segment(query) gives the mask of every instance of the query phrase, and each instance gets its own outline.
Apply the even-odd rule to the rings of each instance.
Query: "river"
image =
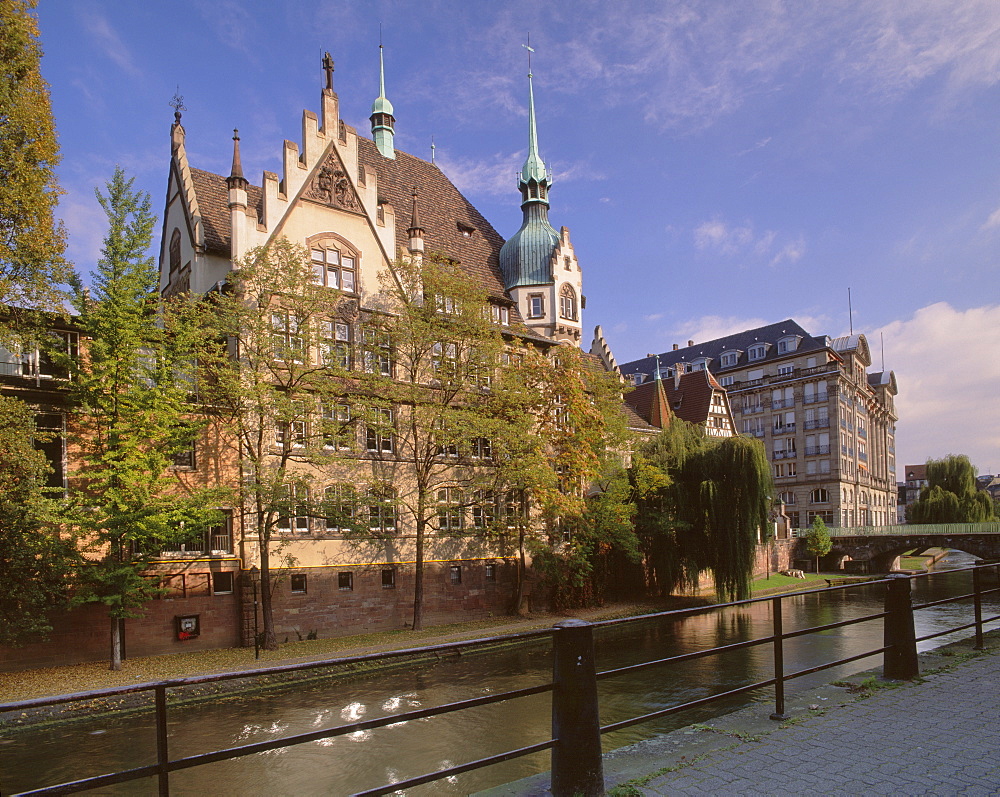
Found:
[[[540,695],[478,709],[366,731],[187,770],[170,776],[174,795],[342,795],[548,739],[550,728],[550,696]],[[175,708],[169,711],[169,745],[173,757],[314,730],[323,727],[540,683],[551,678],[551,659],[547,641],[485,654],[448,658],[431,665],[323,682]],[[0,735],[0,790],[3,794],[155,762],[155,739],[152,712],[95,716],[47,728],[20,728]],[[771,677],[772,646],[765,645],[599,682],[602,725]],[[656,620],[598,629],[595,636],[599,671],[771,633],[771,602],[691,616],[682,620]],[[879,611],[885,586],[861,587],[825,594],[803,595],[783,601],[785,632]],[[881,646],[882,625],[878,620],[786,641],[786,673]],[[412,790],[410,794],[466,794],[549,769],[549,753],[542,753]],[[604,736],[605,751],[718,715],[755,700],[764,714],[772,711],[773,689]],[[969,590],[970,574],[947,573],[916,581],[915,604]],[[953,604],[916,612],[917,636],[970,621],[971,608]],[[879,665],[878,657],[873,657],[787,683],[789,693]],[[104,794],[156,794],[154,780],[125,784]],[[971,558],[954,551],[937,568],[969,565]],[[950,641],[946,637],[921,644],[924,649]],[[994,600],[986,616],[1000,612]]]

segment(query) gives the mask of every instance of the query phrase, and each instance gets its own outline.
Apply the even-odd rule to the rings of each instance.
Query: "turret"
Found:
[[[425,231],[421,223],[417,203],[417,190],[414,185],[412,193],[412,203],[411,224],[407,231],[409,242],[409,250],[412,255],[421,255],[424,251],[424,239]]]
[[[241,162],[240,147],[240,140],[238,129],[234,129],[233,144],[233,156],[231,173],[226,179],[228,190],[228,205],[230,213],[232,256],[234,261],[242,256],[248,247],[247,212],[247,189],[249,184],[244,176]]]
[[[393,107],[390,101],[385,97],[383,48],[380,43],[379,47],[380,65],[380,92],[373,104],[370,119],[372,126],[373,141],[381,154],[388,159],[395,159],[394,146],[394,124]]]

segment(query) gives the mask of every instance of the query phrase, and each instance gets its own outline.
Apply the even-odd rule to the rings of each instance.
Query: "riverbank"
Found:
[[[119,671],[110,671],[105,661],[0,674],[0,694],[4,703],[225,672],[248,672],[269,667],[480,639],[547,628],[562,620],[576,618],[593,621],[628,617],[713,603],[713,596],[702,597],[676,597],[660,600],[610,604],[606,606],[553,613],[536,613],[522,617],[503,616],[468,622],[429,627],[419,631],[404,629],[393,631],[284,643],[275,651],[262,651],[256,660],[253,648],[232,648],[127,659]],[[773,574],[768,578],[757,579],[752,585],[754,597],[799,590],[824,588],[829,581],[821,574],[806,574],[806,580]]]

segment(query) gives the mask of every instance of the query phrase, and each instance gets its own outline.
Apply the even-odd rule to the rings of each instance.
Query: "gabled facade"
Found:
[[[836,338],[811,335],[791,319],[698,344],[689,340],[688,345],[621,365],[622,374],[634,383],[647,384],[659,370],[665,380],[708,370],[730,397],[737,433],[754,436],[764,441],[771,461],[776,490],[794,527],[807,527],[817,515],[831,526],[859,526],[893,524],[896,515],[895,414],[896,376],[890,371],[868,372],[873,360],[864,334]]]

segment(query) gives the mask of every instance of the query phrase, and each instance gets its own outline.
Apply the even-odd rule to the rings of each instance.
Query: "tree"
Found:
[[[656,589],[663,595],[684,584],[695,585],[702,571],[711,570],[718,595],[739,601],[748,597],[756,547],[767,537],[772,481],[766,455],[759,441],[738,437],[717,440],[706,436],[701,428],[674,418],[666,429],[640,453],[630,472],[639,505],[637,524]]]
[[[918,499],[910,508],[909,521],[914,524],[987,522],[997,518],[992,501],[987,493],[976,489],[975,469],[966,455],[950,455],[940,460],[928,460],[926,467],[927,485],[922,488]]]
[[[0,396],[0,572],[4,573],[0,585],[0,645],[15,645],[44,638],[51,629],[50,617],[68,605],[71,578],[79,563],[78,550],[70,536],[61,532],[57,524],[55,501],[45,493],[46,475],[49,469],[45,456],[31,444],[38,436],[33,413],[20,401]]]
[[[472,545],[485,546],[498,526],[524,528],[523,482],[541,442],[524,425],[535,398],[526,391],[524,381],[512,378],[511,362],[524,355],[508,351],[498,326],[491,320],[487,295],[451,262],[433,255],[412,261],[399,261],[380,277],[380,293],[361,326],[361,372],[358,377],[360,397],[354,408],[364,429],[365,445],[377,482],[391,487],[391,497],[414,527],[413,550],[415,569],[412,628],[422,628],[425,560],[430,539],[440,552],[457,551]],[[471,509],[474,528],[466,529],[465,515]]]
[[[816,572],[819,573],[819,561],[820,557],[827,555],[832,548],[832,542],[827,528],[825,523],[821,517],[816,516],[811,526],[805,536],[807,553],[815,557],[816,568]]]
[[[121,620],[139,614],[142,604],[160,593],[157,584],[144,573],[154,557],[174,542],[201,532],[217,518],[205,493],[183,493],[167,470],[175,454],[188,448],[198,427],[190,422],[189,382],[179,376],[188,370],[196,332],[184,322],[181,307],[159,307],[158,276],[148,252],[154,221],[148,195],[132,190],[133,181],[118,167],[103,193],[96,192],[109,223],[91,294],[77,295],[80,329],[89,342],[75,370],[70,390],[75,441],[80,451],[79,467],[71,476],[67,518],[76,529],[90,563],[80,570],[80,601],[102,602],[108,607],[112,642],[111,669],[121,669]]]
[[[276,555],[291,563],[284,549],[291,535],[316,517],[324,517],[347,504],[336,525],[353,524],[357,500],[326,502],[317,488],[317,477],[339,459],[341,450],[355,453],[352,445],[359,414],[346,398],[357,390],[351,375],[348,325],[356,311],[339,291],[315,283],[307,251],[283,238],[249,252],[228,276],[225,289],[202,302],[202,347],[199,354],[200,396],[218,438],[231,447],[233,460],[240,463],[232,489],[239,495],[240,524],[246,538],[255,540],[260,571],[263,646],[270,651],[277,648],[272,605],[273,590],[272,561]]]
[[[65,236],[62,226],[53,219],[59,193],[54,172],[59,156],[47,85],[41,76],[37,23],[31,11],[36,5],[35,0],[1,0],[0,5],[0,304],[17,308],[17,312],[28,309],[64,312],[65,286],[73,280],[71,267],[63,259]]]

